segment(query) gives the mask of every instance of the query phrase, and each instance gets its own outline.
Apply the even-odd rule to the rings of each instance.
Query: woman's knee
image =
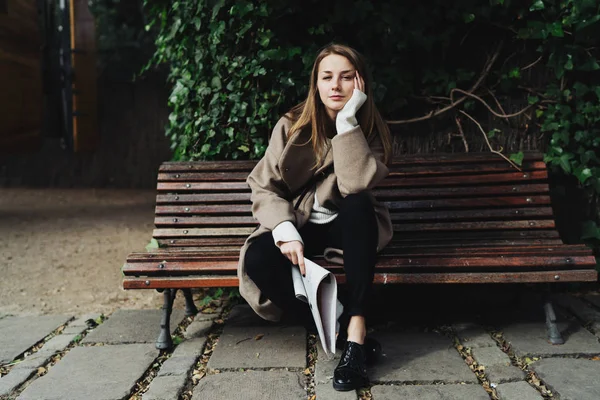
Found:
[[[265,273],[264,269],[268,267],[272,262],[273,252],[270,245],[274,245],[271,234],[269,233],[259,236],[258,238],[251,242],[246,251],[244,259],[244,268],[249,277],[253,279]]]

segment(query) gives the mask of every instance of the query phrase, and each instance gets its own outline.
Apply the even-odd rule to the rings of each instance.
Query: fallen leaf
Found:
[[[261,334],[256,335],[254,338],[255,341],[261,340],[264,336],[265,335],[261,333]]]

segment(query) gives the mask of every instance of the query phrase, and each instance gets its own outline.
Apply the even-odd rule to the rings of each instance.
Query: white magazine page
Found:
[[[292,275],[295,294],[298,299],[308,303],[315,322],[322,346],[328,356],[333,355],[335,351],[336,328],[337,320],[341,311],[341,305],[337,300],[337,283],[334,275],[324,268],[315,263],[310,260],[305,258],[306,276],[302,276],[297,266],[292,266]]]

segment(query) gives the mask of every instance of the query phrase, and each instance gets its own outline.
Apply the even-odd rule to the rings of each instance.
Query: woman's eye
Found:
[[[326,76],[326,77],[321,78],[324,80],[329,80],[332,78],[330,76]]]
[[[344,76],[345,81],[346,80],[351,80],[355,78],[351,76],[350,76]]]

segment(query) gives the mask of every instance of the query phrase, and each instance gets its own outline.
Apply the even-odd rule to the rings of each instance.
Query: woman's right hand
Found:
[[[280,245],[280,250],[294,265],[298,265],[300,269],[301,274],[305,277],[305,268],[303,252],[303,246],[302,242],[298,241],[292,241],[288,242],[285,242]]]

